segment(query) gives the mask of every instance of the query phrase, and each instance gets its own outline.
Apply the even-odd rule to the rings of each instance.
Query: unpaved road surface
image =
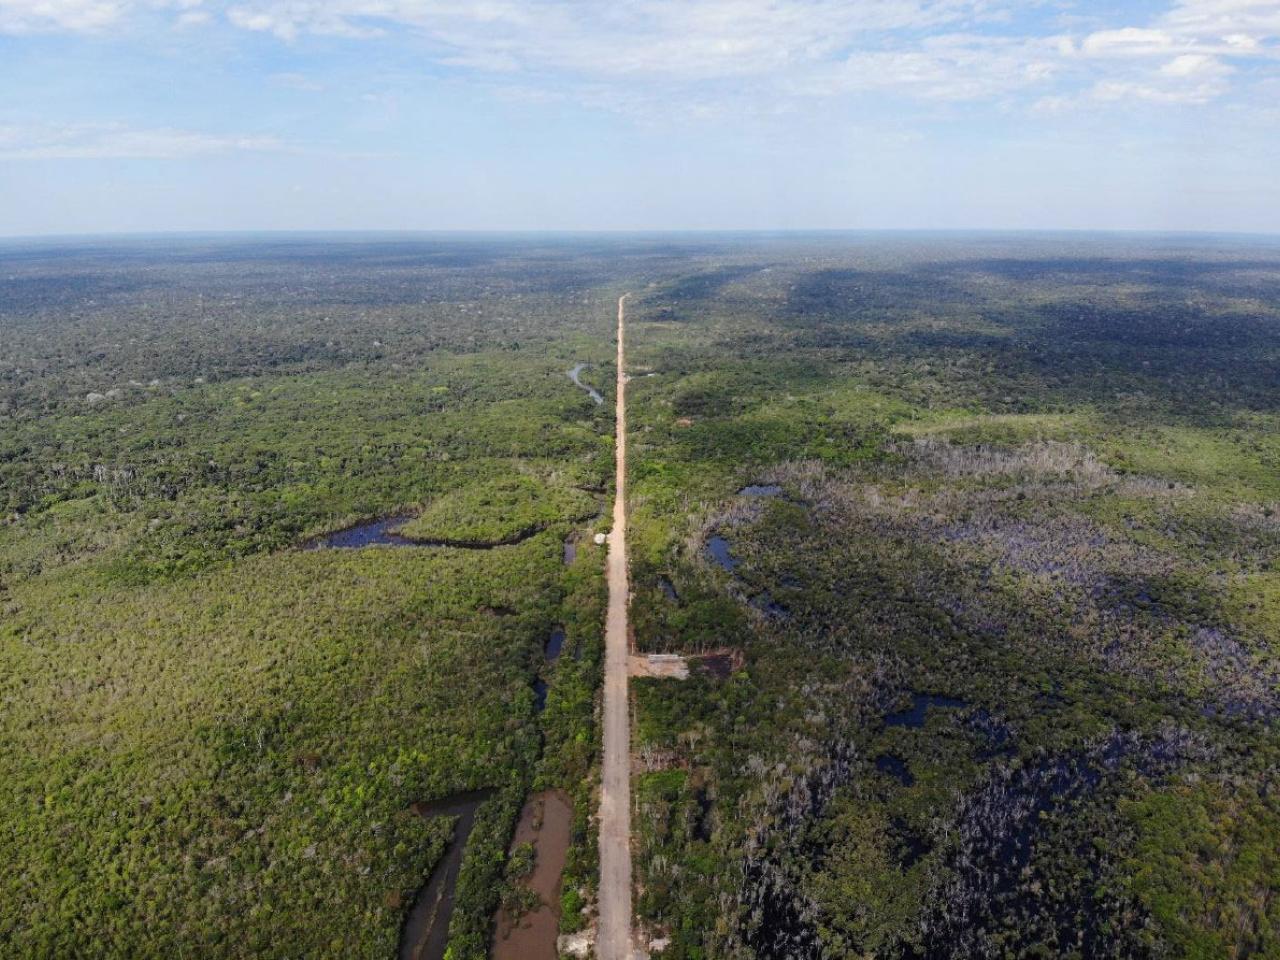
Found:
[[[629,590],[626,539],[626,432],[624,328],[626,294],[618,300],[616,432],[616,493],[607,559],[608,596],[604,690],[604,746],[599,848],[600,864],[599,913],[596,954],[602,960],[632,960],[632,938],[630,823],[630,767],[628,685],[628,638],[627,607]]]

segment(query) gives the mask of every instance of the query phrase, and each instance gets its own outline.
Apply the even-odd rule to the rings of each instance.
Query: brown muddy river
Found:
[[[560,881],[565,865],[572,827],[572,808],[567,796],[559,791],[544,791],[530,797],[523,808],[511,849],[526,843],[533,844],[535,852],[534,870],[523,882],[536,892],[541,902],[537,909],[516,920],[503,909],[498,912],[492,954],[493,960],[555,960],[560,910]]]

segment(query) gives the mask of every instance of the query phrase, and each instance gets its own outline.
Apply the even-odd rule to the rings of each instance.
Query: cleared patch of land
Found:
[[[689,667],[687,659],[677,654],[647,654],[645,655],[633,655],[628,658],[628,672],[631,677],[646,677],[683,679],[689,676]]]

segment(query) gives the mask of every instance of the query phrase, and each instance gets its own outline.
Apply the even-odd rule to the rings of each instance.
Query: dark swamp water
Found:
[[[518,544],[542,532],[546,525],[536,525],[494,542],[447,539],[417,539],[404,536],[398,532],[399,528],[412,517],[408,514],[398,514],[393,516],[359,523],[335,532],[318,536],[302,544],[304,550],[335,549],[357,549],[378,546],[431,548],[436,547],[476,550],[486,550]],[[566,563],[571,562],[570,547],[566,544]]]
[[[731,556],[730,545],[726,539],[720,536],[711,536],[707,542],[707,550],[712,559],[725,571],[732,572],[739,562]]]
[[[924,726],[929,708],[952,709],[959,709],[967,706],[966,701],[942,695],[914,693],[912,697],[912,704],[908,709],[885,716],[885,724],[891,727],[902,726],[915,729]]]
[[[558,626],[552,630],[544,649],[545,660],[549,663],[553,663],[561,654],[565,640],[566,635],[563,627]]]
[[[457,794],[435,801],[413,804],[413,811],[427,820],[442,816],[456,818],[451,839],[444,855],[432,871],[427,882],[416,895],[403,927],[398,955],[399,960],[443,960],[447,948],[449,923],[453,912],[455,889],[466,845],[473,828],[477,809],[493,794],[490,789]]]
[[[357,549],[372,546],[416,547],[424,544],[402,536],[395,532],[398,527],[409,519],[408,515],[402,514],[358,524],[338,531],[315,538],[304,545],[304,549],[312,550],[321,549]]]

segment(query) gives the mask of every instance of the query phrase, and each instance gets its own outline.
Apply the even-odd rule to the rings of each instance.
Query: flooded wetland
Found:
[[[502,908],[495,919],[496,932],[492,954],[493,960],[558,960],[557,943],[560,913],[560,885],[571,837],[572,809],[568,796],[558,791],[544,791],[529,798],[522,811],[512,843],[513,851],[524,847],[531,852],[532,870],[517,881],[521,888],[534,894],[534,903]]]

